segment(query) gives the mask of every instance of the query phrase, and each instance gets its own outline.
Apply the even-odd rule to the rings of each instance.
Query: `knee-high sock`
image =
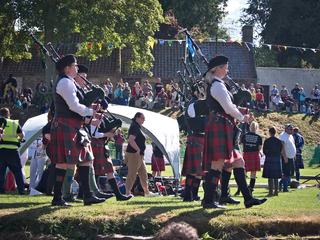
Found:
[[[222,171],[221,180],[221,198],[226,197],[230,194],[228,192],[229,188],[229,183],[231,175],[231,173],[224,170]]]
[[[92,192],[90,191],[89,180],[89,166],[79,166],[78,171],[79,169],[79,176],[81,184],[83,191],[84,199],[92,196]]]
[[[101,191],[99,189],[96,182],[94,170],[93,166],[90,166],[89,169],[89,179],[90,189],[94,192],[92,193],[97,193]]]
[[[242,168],[235,168],[234,170],[233,168],[235,179],[240,190],[243,196],[245,201],[252,199],[252,196],[250,192],[246,181],[245,170]]]
[[[269,178],[268,180],[269,194],[273,194],[274,183],[274,179]]]
[[[74,169],[67,169],[66,172],[62,188],[63,192],[63,196],[65,197],[69,197],[71,193],[71,186],[73,179],[74,173]]]
[[[193,200],[192,187],[192,181],[193,183],[194,176],[188,174],[186,177],[185,185],[184,194],[184,200],[191,201]]]
[[[251,190],[253,190],[255,186],[256,178],[251,178],[250,181],[250,185],[249,186]]]
[[[272,179],[274,183],[274,188],[275,192],[278,192],[278,188],[279,184],[278,183],[278,179]]]
[[[65,169],[61,169],[57,168],[55,170],[55,176],[54,193],[54,200],[61,200],[62,194],[62,187],[64,179],[66,174],[66,170]]]
[[[193,180],[192,185],[192,191],[193,197],[194,199],[198,198],[198,192],[201,180],[201,179],[195,177]]]
[[[204,200],[203,198],[204,203],[212,203],[214,200],[214,194],[217,190],[218,183],[221,176],[221,172],[220,171],[211,169],[210,171],[206,173],[205,177],[204,190]]]
[[[299,181],[300,181],[300,172],[299,168],[294,169],[297,171],[295,171],[296,175],[296,180]]]

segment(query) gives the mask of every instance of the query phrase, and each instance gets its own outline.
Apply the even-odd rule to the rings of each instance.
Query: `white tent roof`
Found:
[[[136,112],[142,112],[145,116],[145,121],[142,129],[144,133],[156,143],[156,144],[162,151],[172,166],[174,175],[177,180],[180,176],[180,155],[179,132],[179,128],[178,124],[176,120],[158,113],[142,109],[132,107],[117,105],[109,104],[108,110],[116,117],[121,119],[125,125],[131,125],[131,120],[134,116]],[[47,122],[47,114],[43,114],[38,116],[28,119],[22,128],[25,134],[26,142],[22,145],[20,149],[20,153],[23,153],[34,140],[36,140],[41,133],[42,128]]]

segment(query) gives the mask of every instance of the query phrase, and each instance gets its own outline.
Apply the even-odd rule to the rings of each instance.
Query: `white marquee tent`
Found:
[[[165,156],[172,166],[174,175],[176,179],[180,179],[180,155],[179,132],[179,128],[178,124],[176,120],[166,116],[150,111],[142,109],[131,107],[118,105],[114,105],[110,104],[108,109],[115,117],[119,118],[123,121],[123,125],[130,125],[132,119],[136,112],[142,112],[145,116],[146,119],[143,125],[143,131],[162,151]],[[20,148],[20,155],[24,152],[32,142],[38,138],[41,133],[41,129],[47,122],[47,114],[44,114],[28,119],[22,127],[25,134],[26,141]]]

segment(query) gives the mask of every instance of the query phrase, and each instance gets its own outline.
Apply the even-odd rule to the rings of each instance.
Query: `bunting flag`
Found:
[[[153,37],[149,36],[148,38],[148,42],[147,43],[150,48],[153,49],[155,44],[155,39]]]
[[[87,49],[90,50],[92,49],[93,43],[92,42],[88,42],[87,45]]]
[[[113,43],[110,42],[108,45],[108,49],[109,47],[110,49],[113,47]]]
[[[169,44],[167,45],[171,47],[173,43],[173,41],[171,40],[169,40],[166,42]]]
[[[24,45],[26,52],[28,52],[30,48],[30,46],[28,44],[24,44]]]
[[[161,39],[159,41],[160,45],[164,45],[165,44],[165,40]]]
[[[98,49],[101,51],[103,46],[102,42],[98,42],[97,45]]]
[[[181,45],[183,41],[182,40],[178,40],[178,43]]]

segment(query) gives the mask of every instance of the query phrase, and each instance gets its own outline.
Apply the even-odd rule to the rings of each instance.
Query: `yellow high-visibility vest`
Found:
[[[4,129],[2,139],[0,139],[0,149],[4,149],[2,148],[9,149],[18,149],[18,148],[20,144],[19,138],[17,134],[17,130],[19,125],[18,120],[16,120],[6,119],[7,123]]]

